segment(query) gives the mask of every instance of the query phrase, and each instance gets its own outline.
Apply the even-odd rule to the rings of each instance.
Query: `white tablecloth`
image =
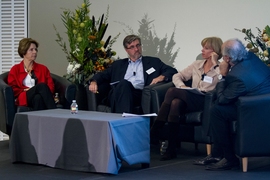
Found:
[[[71,114],[69,110],[57,109],[53,110],[37,111],[19,113],[16,114],[14,121],[10,144],[12,162],[23,162],[37,164],[41,164],[53,167],[71,170],[117,174],[121,166],[121,162],[126,161],[129,165],[140,163],[146,164],[150,163],[149,127],[149,117],[122,117],[121,114],[96,112],[90,111],[81,111],[77,114]]]

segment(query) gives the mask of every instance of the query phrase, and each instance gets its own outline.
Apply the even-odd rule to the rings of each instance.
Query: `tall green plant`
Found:
[[[112,45],[116,40],[120,34],[111,39],[111,36],[107,37],[106,41],[102,41],[108,27],[108,21],[109,6],[105,18],[104,14],[96,21],[94,16],[90,17],[89,15],[90,11],[90,4],[89,0],[84,0],[81,6],[73,11],[65,9],[61,15],[61,19],[66,29],[66,33],[68,38],[69,51],[62,37],[54,25],[57,37],[56,42],[61,46],[63,51],[66,55],[69,65],[67,69],[67,73],[65,77],[69,80],[75,83],[79,84],[83,84],[88,77],[92,74],[98,71],[102,71],[107,68],[112,62],[112,56],[116,55],[116,52],[111,49]]]

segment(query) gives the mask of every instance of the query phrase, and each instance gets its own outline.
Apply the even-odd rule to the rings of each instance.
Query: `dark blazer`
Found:
[[[159,58],[146,56],[142,56],[142,62],[144,74],[144,78],[145,86],[149,85],[152,81],[152,80],[160,75],[164,75],[165,77],[165,81],[171,81],[173,75],[178,72],[177,71],[176,69],[169,66],[162,62]],[[96,74],[89,80],[91,81],[95,80],[96,81],[98,85],[104,82],[113,83],[124,79],[125,74],[128,66],[128,58],[124,58],[126,59],[117,60],[113,63],[111,67],[102,72]],[[154,68],[155,70],[153,73],[149,74],[146,71],[150,69],[150,68]]]
[[[233,66],[225,78],[225,81],[219,82],[216,87],[216,90],[219,104],[228,104],[233,103],[237,100],[239,96],[249,96],[270,93],[270,69],[253,53],[249,51],[247,58]]]

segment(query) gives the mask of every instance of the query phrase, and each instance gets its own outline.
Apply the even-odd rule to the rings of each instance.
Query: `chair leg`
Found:
[[[242,157],[242,166],[243,172],[247,172],[248,162],[248,157],[244,157],[243,159]]]
[[[195,143],[195,150],[198,150],[198,143]]]
[[[150,166],[150,164],[148,163],[141,163],[141,168],[143,169],[151,167]]]
[[[211,153],[211,144],[206,144],[207,155],[210,155]]]

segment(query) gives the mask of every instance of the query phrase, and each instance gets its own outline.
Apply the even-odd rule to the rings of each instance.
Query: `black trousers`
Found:
[[[215,104],[211,109],[210,129],[210,133],[213,139],[213,146],[212,155],[216,157],[223,157],[230,161],[231,160],[235,160],[236,158],[234,151],[233,135],[231,129],[231,127],[232,121],[236,121],[237,112],[236,111],[237,109],[235,105],[219,105]]]
[[[43,83],[38,83],[33,87],[29,89],[26,93],[28,106],[33,108],[33,110],[39,110],[52,109],[56,108],[56,105],[54,101],[53,96],[47,84]]]
[[[112,89],[109,94],[109,98],[108,96],[110,102],[111,110],[114,113],[124,113],[122,112],[129,113],[134,113],[134,107],[137,106],[141,105],[142,90],[136,89],[133,86],[129,81],[125,80],[121,80],[120,82],[115,85],[113,85]]]

